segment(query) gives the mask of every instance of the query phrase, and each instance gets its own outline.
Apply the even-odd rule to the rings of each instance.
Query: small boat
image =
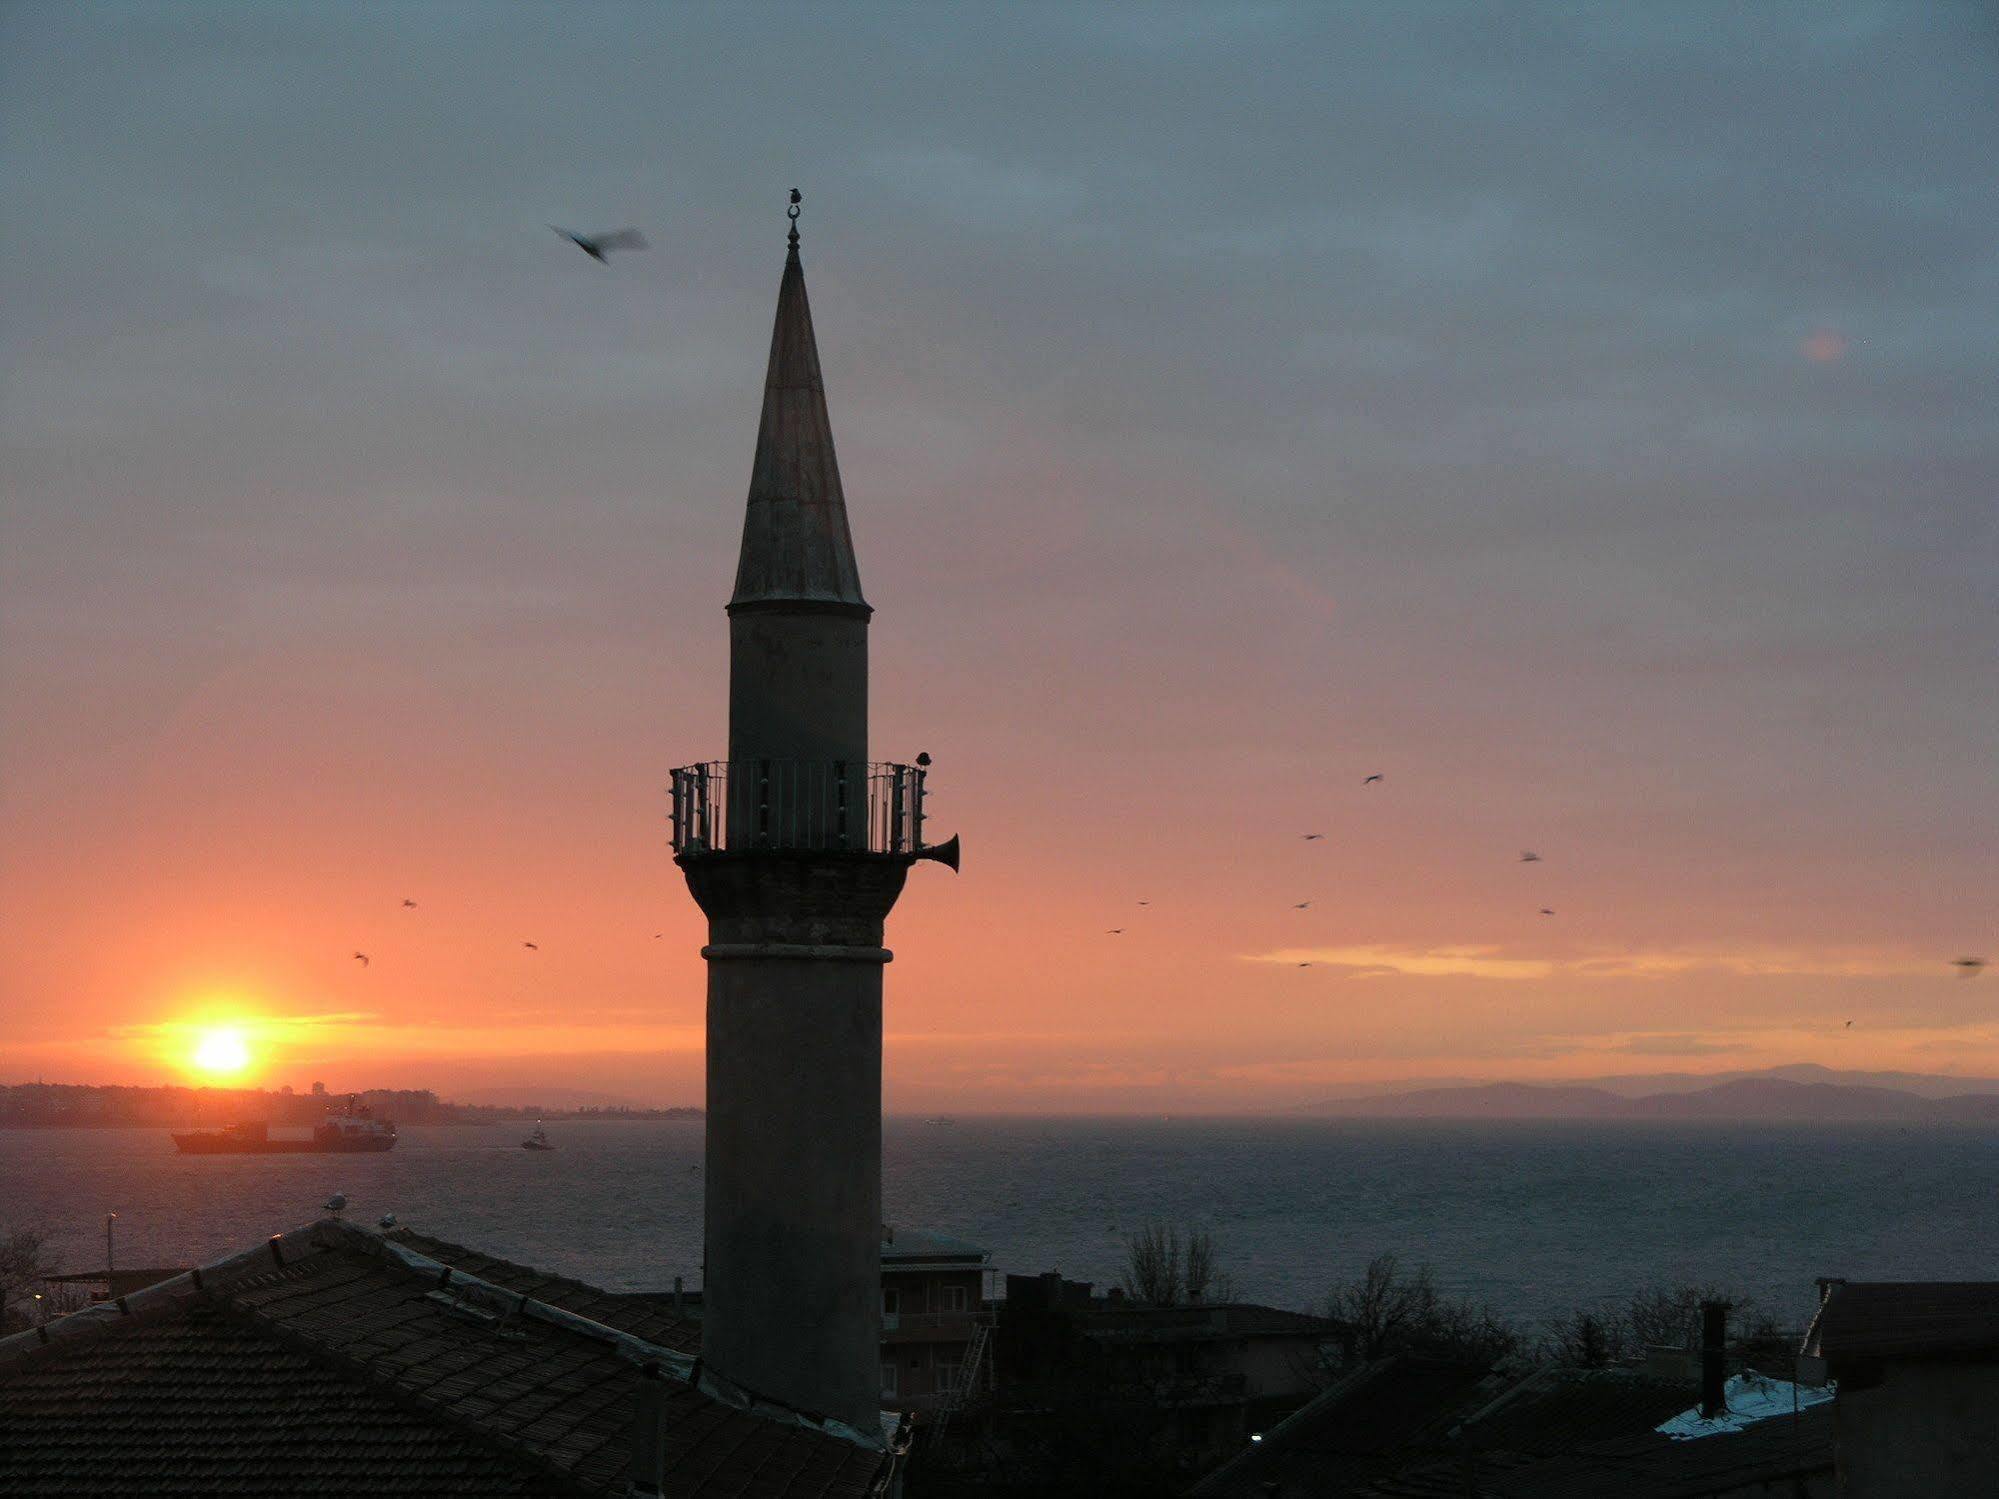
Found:
[[[538,1122],[531,1135],[522,1141],[522,1147],[529,1150],[540,1151],[549,1151],[555,1148],[546,1136],[545,1129]]]

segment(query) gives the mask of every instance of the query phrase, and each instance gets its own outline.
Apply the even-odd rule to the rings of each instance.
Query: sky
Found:
[[[650,1103],[701,1101],[702,924],[666,849],[667,772],[725,745],[726,619],[791,189],[803,189],[803,254],[872,628],[874,755],[933,754],[931,829],[963,835],[964,873],[920,866],[890,922],[885,1093],[890,1110],[1185,1111],[1285,1108],[1369,1080],[1574,1077],[1790,1063],[1999,1074],[1999,971],[1967,981],[1951,960],[1999,949],[1999,20],[1975,5],[1011,7],[44,4],[0,9],[0,1041],[0,1081],[184,1082],[205,1026],[238,1026],[259,1084],[570,1090]],[[638,225],[652,247],[599,266],[548,232]]]

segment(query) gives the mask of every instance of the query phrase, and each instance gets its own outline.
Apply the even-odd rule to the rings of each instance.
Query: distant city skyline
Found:
[[[722,743],[728,599],[793,185],[834,429],[874,624],[876,754],[937,757],[937,825],[966,837],[967,865],[892,918],[885,1086],[889,1109],[1172,1112],[1287,1106],[1353,1083],[1752,1069],[1782,1063],[1999,1076],[1999,978],[1952,962],[1998,955],[1999,189],[1999,26],[1980,8],[1881,4],[1591,12],[1531,4],[1491,13],[1287,6],[967,15],[947,30],[892,6],[727,10],[44,6],[0,11],[0,146],[13,210],[0,224],[0,444],[0,1081],[171,1082],[227,1073],[251,1085],[581,1089],[664,1105],[701,1103],[702,927],[666,849],[666,772]],[[642,228],[650,247],[594,263],[548,225]]]

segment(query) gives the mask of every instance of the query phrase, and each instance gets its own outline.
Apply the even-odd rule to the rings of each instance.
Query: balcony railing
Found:
[[[839,851],[914,855],[923,851],[924,768],[897,763],[760,759],[706,762],[672,770],[672,844],[675,854],[761,850]]]

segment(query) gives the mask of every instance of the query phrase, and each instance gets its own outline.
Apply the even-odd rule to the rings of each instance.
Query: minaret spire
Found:
[[[802,198],[793,188],[789,208],[788,253],[781,280],[737,575],[730,611],[796,602],[841,608],[863,616],[871,612],[862,595],[828,412],[798,245],[797,219]]]

